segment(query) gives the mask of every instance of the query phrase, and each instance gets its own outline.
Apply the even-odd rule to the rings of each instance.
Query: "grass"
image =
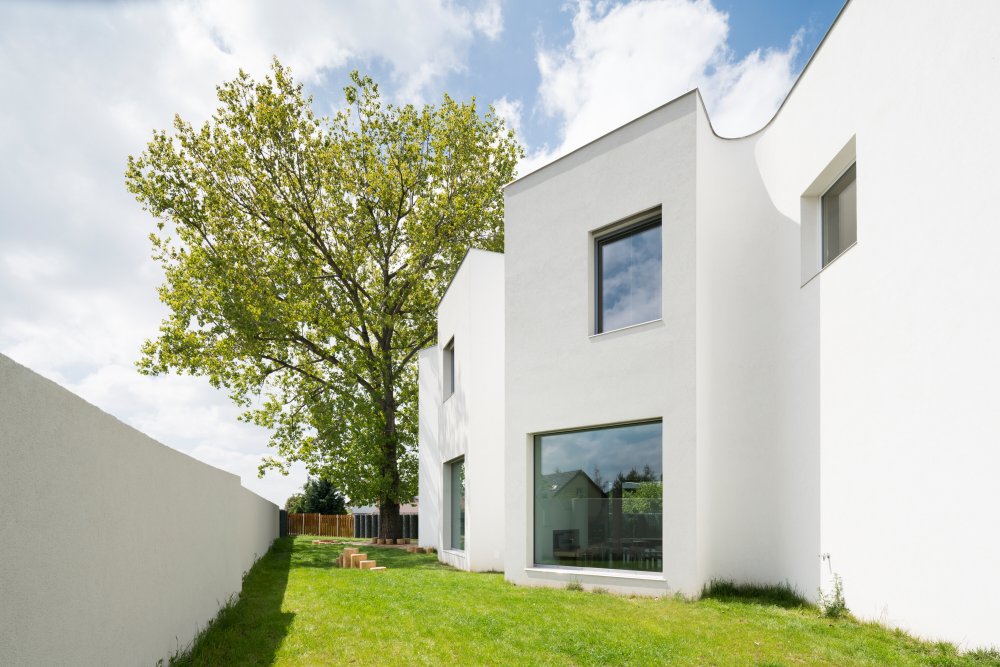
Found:
[[[470,574],[439,565],[434,555],[414,555],[393,549],[365,547],[365,551],[390,569],[376,573],[335,568],[334,563],[342,545],[311,545],[311,537],[281,538],[248,574],[240,600],[226,607],[186,654],[175,657],[173,665],[326,665],[330,664],[581,665],[934,665],[1000,665],[999,653],[959,654],[951,644],[921,642],[901,632],[847,618],[831,621],[783,587],[738,587],[716,581],[699,601],[630,597],[573,590],[518,587],[505,582],[500,574]]]

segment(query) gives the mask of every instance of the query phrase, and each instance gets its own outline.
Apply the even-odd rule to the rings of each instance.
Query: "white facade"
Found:
[[[972,645],[1000,645],[1000,588],[992,572],[1000,562],[1000,486],[994,482],[1000,463],[1000,345],[1000,261],[1000,225],[994,194],[1000,182],[1000,137],[994,120],[1000,103],[1000,67],[992,34],[1000,23],[1000,2],[973,0],[957,5],[896,0],[854,0],[847,5],[774,119],[755,135],[733,141],[716,137],[697,91],[683,96],[508,186],[506,204],[502,445],[506,478],[503,568],[508,580],[527,585],[561,585],[569,581],[626,592],[696,594],[713,579],[791,584],[808,597],[838,573],[852,612],[927,636]],[[652,419],[662,420],[663,572],[536,565],[533,526],[534,435]],[[662,217],[662,318],[624,330],[595,334],[595,240],[608,228],[658,206]],[[857,167],[857,243],[820,270],[820,197],[852,163]],[[464,316],[453,309],[441,312],[453,321]]]
[[[503,421],[504,368],[503,363],[504,305],[504,255],[471,249],[438,307],[438,346],[421,351],[419,392],[420,430],[419,496],[420,501],[419,544],[437,548],[440,560],[461,569],[479,571],[503,569],[504,536],[503,505],[504,494]],[[465,525],[464,548],[457,548],[457,535],[452,535],[452,482],[449,467],[459,458],[465,462]],[[450,342],[453,350],[454,374],[447,373],[445,348]]]

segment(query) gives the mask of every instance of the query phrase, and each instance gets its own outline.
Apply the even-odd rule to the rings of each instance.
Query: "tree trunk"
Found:
[[[381,538],[394,540],[402,537],[402,522],[400,512],[400,506],[398,502],[385,501],[379,504],[380,513],[379,530],[379,537]]]
[[[401,481],[399,476],[396,422],[396,406],[393,383],[394,379],[388,369],[391,368],[391,357],[389,357],[386,366],[384,381],[386,395],[383,402],[384,430],[382,473],[390,479],[389,497],[381,500],[379,504],[380,516],[379,538],[394,540],[402,537],[402,522],[400,514],[399,494]]]

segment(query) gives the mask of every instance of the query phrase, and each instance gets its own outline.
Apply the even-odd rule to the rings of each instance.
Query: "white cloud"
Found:
[[[573,19],[573,39],[562,48],[539,47],[536,59],[542,80],[539,89],[540,111],[562,122],[561,144],[557,147],[537,149],[521,167],[524,173],[599,136],[664,103],[699,86],[716,130],[722,136],[741,136],[759,129],[773,114],[795,80],[795,60],[801,44],[800,34],[793,37],[785,50],[756,51],[737,61],[727,44],[729,17],[706,0],[638,0],[624,4],[597,3],[580,0]]]
[[[503,31],[503,16],[500,0],[487,0],[481,8],[473,14],[473,20],[474,26],[485,36],[492,41],[497,40]]]
[[[251,71],[264,71],[274,53],[302,79],[318,83],[326,70],[371,60],[381,60],[388,64],[400,98],[410,101],[421,99],[427,88],[451,72],[464,69],[467,50],[478,33],[494,41],[503,29],[502,8],[497,0],[489,0],[475,12],[442,0],[430,0],[418,3],[401,0],[375,0],[359,3],[331,3],[320,0],[305,0],[294,3],[255,2],[249,4],[243,0],[215,0],[211,2],[187,4],[181,11],[185,25],[191,24],[196,32],[207,35],[233,62]]]
[[[497,115],[504,120],[506,127],[514,131],[517,137],[521,137],[522,127],[522,121],[523,103],[520,99],[510,100],[505,96],[491,103]]]
[[[276,54],[302,80],[317,86],[333,69],[349,66],[368,70],[375,62],[389,71],[386,94],[418,102],[451,73],[465,69],[468,51],[479,36],[494,40],[503,28],[501,6],[492,0],[474,11],[445,0],[378,0],[350,5],[309,0],[293,3],[233,0],[163,2],[136,3],[0,3],[0,85],[5,103],[0,106],[0,267],[0,351],[33,368],[164,443],[240,475],[245,485],[280,503],[306,478],[301,466],[287,479],[271,473],[263,481],[256,478],[257,463],[266,450],[267,433],[235,421],[237,410],[201,378],[141,377],[132,367],[142,341],[154,335],[164,312],[154,293],[162,273],[149,257],[152,222],[124,188],[125,156],[141,151],[154,128],[168,128],[175,112],[198,124],[216,107],[215,85],[233,77],[239,67],[260,76]]]

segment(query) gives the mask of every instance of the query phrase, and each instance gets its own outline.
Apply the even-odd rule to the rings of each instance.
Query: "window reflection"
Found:
[[[465,482],[464,457],[450,464],[451,480],[451,549],[464,550],[465,524]]]
[[[598,332],[608,331],[660,318],[662,313],[661,302],[662,283],[661,274],[662,247],[661,223],[657,220],[598,241]]]
[[[534,447],[534,549],[536,564],[655,571],[662,571],[662,512],[663,508],[662,443],[662,423],[655,422],[536,436]]]

